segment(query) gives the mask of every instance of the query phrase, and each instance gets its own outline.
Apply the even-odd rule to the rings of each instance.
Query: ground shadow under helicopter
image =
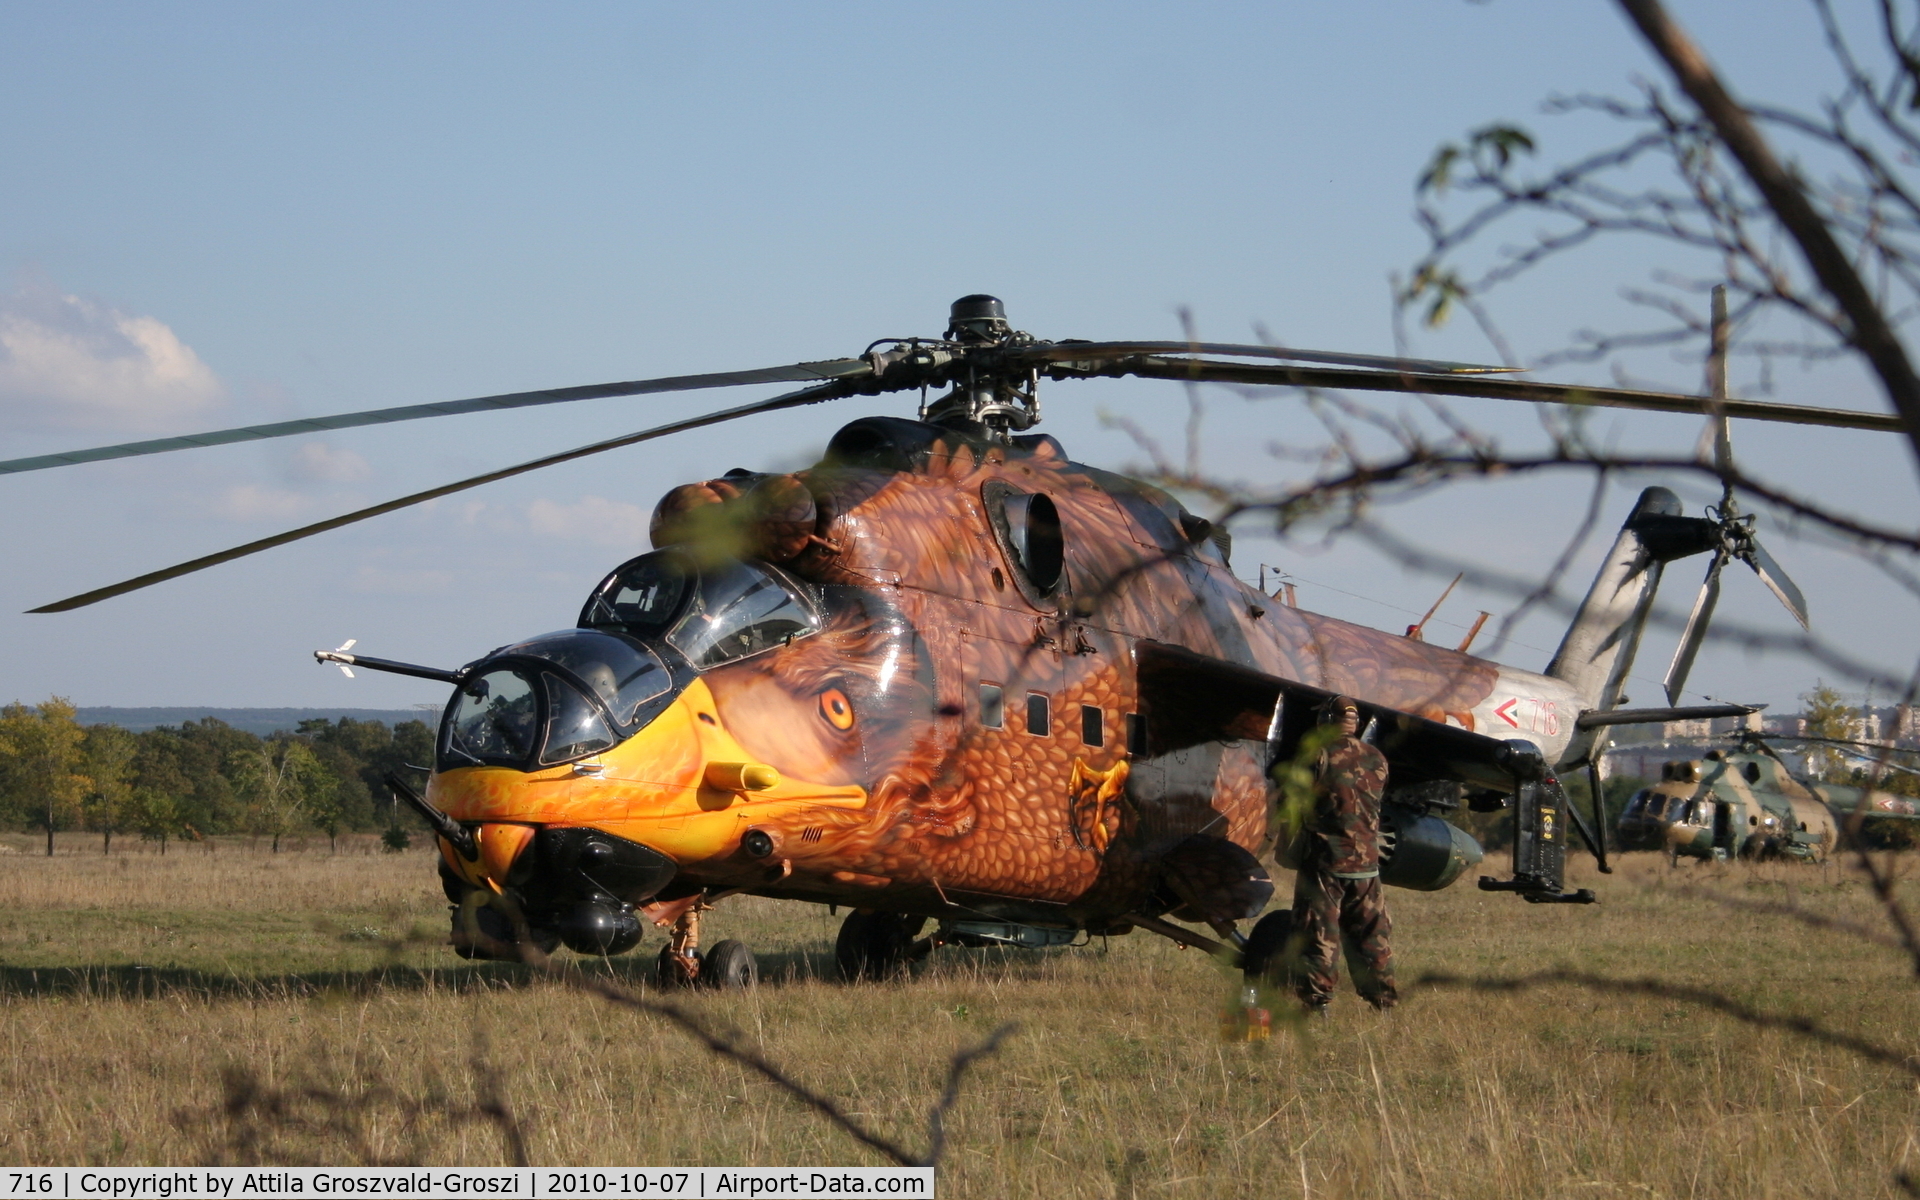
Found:
[[[0,1000],[57,998],[126,1001],[312,999],[330,996],[353,997],[398,993],[482,994],[493,991],[526,989],[554,976],[520,962],[456,962],[443,966],[423,967],[396,963],[355,970],[326,970],[248,975],[181,967],[155,967],[125,963],[55,967],[0,966]],[[872,987],[875,981],[844,982],[838,975],[832,946],[824,945],[759,953],[760,989],[817,983],[851,987]],[[1042,950],[1007,948],[947,948],[938,952],[941,974],[978,971],[1015,975],[1043,967],[1049,960],[1079,947]],[[560,965],[657,995],[702,995],[705,989],[662,991],[655,982],[653,955],[636,954],[607,960],[558,955]],[[916,976],[928,969],[923,964],[900,978]]]

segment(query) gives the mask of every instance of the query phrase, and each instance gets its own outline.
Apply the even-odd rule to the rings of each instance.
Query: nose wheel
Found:
[[[740,990],[755,987],[758,980],[757,961],[747,944],[735,939],[724,939],[703,953],[699,948],[699,913],[708,905],[696,904],[678,917],[671,927],[668,944],[661,949],[656,961],[656,980],[661,987],[669,989],[696,986],[718,990]]]

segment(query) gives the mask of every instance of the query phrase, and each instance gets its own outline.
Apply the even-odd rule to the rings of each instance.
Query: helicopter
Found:
[[[1883,791],[1816,782],[1803,783],[1769,744],[1771,735],[1745,730],[1734,748],[1709,750],[1701,759],[1666,762],[1658,782],[1631,795],[1615,827],[1623,850],[1664,850],[1674,862],[1683,857],[1712,861],[1792,859],[1821,863],[1840,845],[1847,823],[1857,811],[1867,820],[1920,821],[1920,802]],[[1833,739],[1784,739],[1820,742]]]
[[[1234,577],[1229,533],[1150,484],[1077,462],[1038,423],[1041,382],[1124,376],[1578,403],[1881,430],[1901,428],[1892,416],[1753,401],[1523,381],[1471,364],[1218,343],[1046,341],[1013,329],[998,298],[978,293],[954,302],[943,337],[877,340],[861,356],[758,370],[595,385],[321,417],[0,462],[0,474],[302,433],[590,398],[794,382],[800,389],[490,471],[32,609],[65,612],[470,487],[700,427],[842,397],[920,391],[916,416],[865,416],[837,430],[817,465],[785,474],[739,470],[673,487],[654,509],[649,548],[589,587],[572,625],[445,668],[319,649],[316,661],[434,680],[451,688],[424,790],[395,775],[386,782],[435,829],[455,951],[469,958],[518,958],[533,948],[609,956],[633,950],[649,925],[669,931],[656,967],[662,982],[746,987],[758,977],[752,950],[733,938],[702,947],[701,916],[726,897],[749,894],[849,908],[834,944],[845,977],[877,977],[946,945],[1052,946],[1143,930],[1254,965],[1274,883],[1259,859],[1272,843],[1273,769],[1300,756],[1319,705],[1336,692],[1358,699],[1364,732],[1391,764],[1382,822],[1382,881],[1425,891],[1451,886],[1484,854],[1446,815],[1460,807],[1515,811],[1511,871],[1477,886],[1539,903],[1590,903],[1592,891],[1564,889],[1568,838],[1577,836],[1608,870],[1599,807],[1588,818],[1569,805],[1559,774],[1591,763],[1611,725],[1749,713],[1744,705],[1621,709],[1623,687],[1665,564],[1699,553],[1742,557],[1805,620],[1803,600],[1731,507],[1695,518],[1662,486],[1642,491],[1551,662],[1538,673],[1298,609]]]

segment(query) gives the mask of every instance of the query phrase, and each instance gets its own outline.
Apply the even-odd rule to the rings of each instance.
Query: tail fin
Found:
[[[1665,563],[1708,548],[1700,528],[1711,522],[1683,517],[1681,502],[1674,492],[1658,486],[1643,490],[1545,673],[1566,682],[1578,692],[1585,710],[1610,710],[1623,701],[1624,681],[1631,668]],[[1581,760],[1594,734],[1583,730],[1562,756],[1563,763]]]

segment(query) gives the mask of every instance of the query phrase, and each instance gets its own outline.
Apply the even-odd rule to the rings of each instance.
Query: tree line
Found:
[[[0,829],[44,831],[51,855],[56,831],[98,831],[105,854],[118,834],[158,842],[163,853],[172,840],[236,834],[270,837],[276,853],[283,837],[310,832],[325,833],[331,842],[343,832],[385,829],[388,846],[403,849],[410,837],[381,782],[386,773],[432,762],[433,734],[422,721],[302,720],[296,730],[262,737],[211,718],[136,733],[112,724],[81,725],[71,702],[57,696],[35,706],[16,702],[0,708]]]

